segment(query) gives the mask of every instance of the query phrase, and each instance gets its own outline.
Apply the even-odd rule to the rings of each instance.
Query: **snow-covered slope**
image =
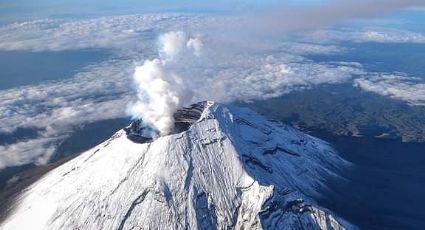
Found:
[[[230,229],[343,229],[342,224],[327,211],[317,206],[311,198],[323,184],[326,177],[334,176],[333,171],[345,164],[327,143],[274,121],[270,121],[247,109],[225,106],[211,102],[205,102],[187,110],[179,119],[188,126],[180,125],[174,134],[152,140],[135,138],[139,126],[135,124],[118,132],[107,141],[50,172],[24,192],[10,216],[2,225],[2,229]]]

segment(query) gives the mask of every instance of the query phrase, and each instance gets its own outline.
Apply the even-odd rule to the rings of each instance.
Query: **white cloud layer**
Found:
[[[87,67],[85,71],[77,74],[74,78],[67,80],[0,91],[0,133],[10,133],[19,128],[36,128],[40,134],[37,138],[6,145],[0,146],[0,169],[6,166],[14,166],[33,162],[41,164],[46,163],[54,152],[57,144],[71,133],[73,128],[79,125],[100,120],[122,117],[124,116],[123,108],[130,100],[130,93],[128,77],[132,62],[126,61],[108,61],[98,65]]]
[[[133,15],[105,17],[90,19],[69,20],[51,19],[45,19],[11,24],[0,27],[0,50],[19,50],[42,51],[56,51],[76,49],[98,48],[117,49],[121,49],[126,52],[133,51],[144,51],[145,45],[143,42],[152,40],[157,37],[157,34],[171,30],[177,27],[182,28],[186,28],[199,27],[203,24],[216,19],[192,15],[190,16],[175,14],[154,14],[152,15]]]
[[[175,14],[161,14],[159,15],[136,15],[104,17],[91,19],[69,20],[47,19],[9,24],[0,27],[0,50],[47,51],[56,51],[95,48],[117,49],[127,53],[145,52],[153,44],[143,42],[152,42],[161,33],[175,30],[196,31],[209,31],[210,35],[230,41],[248,46],[265,46],[269,44],[260,44],[264,37],[250,33],[246,34],[237,26],[242,19],[238,17],[222,16],[218,17]],[[318,30],[313,32],[300,34],[304,40],[323,41],[323,40],[334,41],[376,42],[425,43],[425,35],[407,31],[374,28],[369,30]],[[224,30],[216,28],[225,25],[236,25],[230,29]],[[329,49],[333,47],[321,47]]]
[[[378,74],[380,75],[371,76],[366,78],[354,79],[354,85],[361,88],[363,90],[376,93],[383,96],[387,96],[393,98],[405,101],[413,105],[425,105],[425,84],[422,80],[417,78],[400,75],[390,74],[392,75],[384,74]]]
[[[364,41],[387,43],[425,43],[425,36],[422,34],[412,32],[402,31],[363,31],[365,32],[360,32],[358,38],[359,36],[358,41]]]
[[[187,81],[191,89],[191,96],[174,106],[204,100],[213,100],[225,102],[240,100],[246,101],[271,98],[296,90],[302,90],[321,84],[333,84],[345,82],[353,82],[362,89],[404,100],[414,104],[423,104],[425,92],[423,84],[408,78],[392,79],[388,78],[372,77],[357,63],[316,63],[303,57],[306,54],[325,54],[342,52],[344,48],[339,46],[318,44],[311,37],[303,42],[271,40],[262,40],[258,43],[237,37],[224,41],[225,35],[215,34],[197,34],[197,30],[222,19],[195,16],[173,15],[159,15],[137,16],[133,15],[72,21],[56,20],[44,20],[22,23],[18,23],[0,27],[0,50],[49,51],[58,51],[72,49],[103,48],[117,50],[116,55],[107,61],[89,66],[69,80],[41,84],[0,91],[0,133],[9,133],[21,127],[38,128],[39,137],[11,144],[0,145],[0,168],[25,164],[32,162],[45,163],[54,151],[58,142],[67,137],[75,126],[100,120],[121,117],[125,115],[126,106],[137,99],[137,93],[131,86],[136,61],[158,60],[144,63],[163,68],[169,73],[178,74],[180,80]],[[171,31],[183,28],[188,31],[186,35],[172,37],[161,43],[160,52],[156,54],[158,33]],[[395,37],[389,39],[373,34],[360,41],[374,40],[382,42],[396,41]],[[336,31],[327,31],[328,38],[341,42],[344,33]],[[397,38],[401,42],[421,41],[419,37],[400,34],[411,39]],[[143,79],[139,79],[140,87],[146,93],[147,86]],[[169,60],[173,57],[179,57],[179,62]],[[362,37],[354,34],[350,39]],[[415,89],[416,93],[409,93],[409,89]],[[139,99],[143,97],[139,90]]]
[[[336,29],[332,30],[320,30],[309,32],[307,36],[305,35],[300,39],[312,42],[353,42],[362,43],[366,42],[387,43],[400,43],[425,44],[425,35],[421,33],[413,32],[409,31],[381,28],[357,29],[353,29],[345,28],[347,29],[339,30]]]

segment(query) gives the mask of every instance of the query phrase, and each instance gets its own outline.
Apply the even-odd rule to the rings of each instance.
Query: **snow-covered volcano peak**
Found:
[[[199,229],[342,229],[341,221],[335,219],[330,212],[317,206],[312,198],[325,184],[326,178],[335,176],[335,172],[346,164],[327,143],[275,121],[270,121],[250,110],[211,102],[204,102],[178,111],[175,121],[184,123],[183,128],[170,135],[147,141],[137,138],[138,130],[134,124],[118,132],[108,140],[50,172],[27,190],[21,197],[14,211],[1,227],[7,229]]]

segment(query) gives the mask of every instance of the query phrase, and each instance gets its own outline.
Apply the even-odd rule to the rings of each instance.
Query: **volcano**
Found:
[[[142,121],[135,121],[127,127],[119,131],[106,141],[58,167],[48,173],[24,191],[17,200],[7,219],[1,224],[1,229],[340,229],[351,228],[350,224],[336,216],[331,211],[317,205],[314,198],[326,185],[327,178],[338,177],[338,171],[349,165],[326,142],[296,130],[279,122],[267,119],[249,109],[223,105],[215,102],[204,102],[179,110],[174,116],[176,124],[172,134],[153,139],[143,135],[145,128]]]

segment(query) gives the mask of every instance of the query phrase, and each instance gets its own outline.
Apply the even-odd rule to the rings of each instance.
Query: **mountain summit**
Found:
[[[10,216],[3,222],[2,229],[273,229],[343,229],[348,225],[336,218],[328,211],[316,205],[312,198],[324,185],[325,178],[335,176],[335,172],[346,164],[327,143],[275,121],[270,121],[248,109],[223,105],[212,102],[203,102],[178,111],[175,116],[176,126],[172,134],[154,139],[143,136],[145,127],[138,121],[119,131],[108,140],[50,172],[30,187],[22,194]]]

